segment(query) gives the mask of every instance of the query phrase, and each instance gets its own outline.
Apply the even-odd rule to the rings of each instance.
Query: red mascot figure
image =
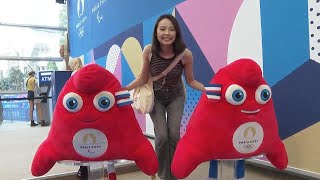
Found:
[[[234,159],[249,158],[255,156],[264,154],[276,168],[283,169],[287,167],[288,159],[284,144],[279,137],[277,121],[271,96],[271,89],[262,76],[261,70],[258,64],[252,60],[248,59],[240,59],[219,70],[206,88],[206,93],[202,94],[201,98],[193,114],[192,115],[185,134],[178,143],[171,168],[174,175],[178,178],[185,178],[200,164],[206,161],[218,159]]]
[[[122,89],[120,84],[113,74],[96,64],[91,64],[84,67],[72,76],[66,83],[59,95],[56,106],[54,110],[52,126],[46,140],[41,144],[36,153],[33,160],[31,169],[33,176],[40,176],[45,174],[54,166],[57,161],[67,160],[84,161],[109,161],[122,159],[133,160],[141,171],[148,175],[152,175],[156,174],[158,167],[157,157],[150,142],[144,136],[135,117],[134,112],[130,104],[132,103],[129,92]]]

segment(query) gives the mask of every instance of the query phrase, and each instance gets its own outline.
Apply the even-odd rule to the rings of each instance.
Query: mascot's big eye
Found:
[[[66,109],[70,112],[77,112],[81,109],[83,105],[83,101],[81,97],[77,94],[72,92],[67,94],[66,94],[63,99],[63,104]]]
[[[260,104],[266,104],[271,98],[271,90],[269,86],[267,85],[260,85],[257,89],[255,93],[255,97],[256,101]]]
[[[114,106],[115,100],[114,96],[109,92],[105,91],[103,91],[101,92],[95,96],[94,100],[93,101],[94,105],[96,108],[97,109],[102,112],[108,111],[110,109]]]
[[[240,86],[235,84],[231,84],[227,89],[225,95],[226,99],[230,104],[235,105],[241,105],[246,99],[246,95],[247,97],[246,91]]]

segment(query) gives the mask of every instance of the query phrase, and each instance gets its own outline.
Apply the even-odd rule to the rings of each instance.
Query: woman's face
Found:
[[[162,19],[158,24],[157,31],[157,38],[161,46],[162,45],[166,45],[164,46],[172,45],[174,42],[176,38],[176,32],[175,28],[173,24],[169,19],[165,18],[166,19]]]
[[[73,71],[74,69],[76,64],[75,60],[72,60],[70,64],[70,67]]]
[[[60,52],[60,57],[64,58],[64,45],[61,45],[60,47],[59,54]]]

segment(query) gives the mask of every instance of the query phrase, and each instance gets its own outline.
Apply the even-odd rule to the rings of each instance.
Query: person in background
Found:
[[[60,45],[60,47],[59,51],[60,57],[64,58],[64,45]]]
[[[36,106],[36,112],[37,110],[38,117],[40,120],[40,125],[42,126],[46,126],[45,121],[43,117],[43,113],[41,103],[43,99],[40,99],[41,96],[40,95],[41,92],[39,87],[37,83],[35,83],[34,98],[35,96],[34,102]]]
[[[29,77],[28,78],[26,82],[27,89],[28,93],[27,98],[29,102],[29,118],[31,123],[30,124],[31,127],[35,126],[39,125],[38,124],[34,122],[33,116],[35,100],[35,93],[38,93],[38,87],[36,81],[35,75],[35,71],[30,71],[28,74]],[[45,122],[43,118],[41,106],[39,103],[39,101],[41,102],[41,99],[39,99],[39,100],[37,100],[36,106],[39,116],[40,120],[40,124],[44,126],[45,124]]]
[[[71,71],[72,70],[69,64],[69,57],[67,56],[65,56],[65,46],[64,45],[60,45],[60,50],[59,51],[60,57],[62,57],[65,62],[65,68],[67,71]]]
[[[154,125],[155,137],[155,149],[158,159],[159,164],[158,175],[162,180],[177,180],[171,173],[171,164],[178,140],[180,139],[180,126],[182,118],[186,96],[185,91],[184,84],[181,78],[184,71],[184,73],[187,84],[193,88],[201,91],[205,91],[205,88],[203,84],[194,79],[193,70],[193,57],[191,51],[187,50],[178,64],[165,76],[156,81],[153,82],[155,101],[154,110],[149,113]],[[143,52],[143,66],[139,77],[130,83],[126,88],[126,89],[130,91],[147,82],[150,72],[153,77],[158,75],[166,69],[174,59],[177,56],[181,53],[186,50],[186,46],[183,40],[179,24],[174,16],[167,14],[159,17],[154,27],[151,45],[146,46]],[[151,51],[152,55],[150,62],[148,57]]]
[[[72,71],[72,75],[82,68],[83,66],[82,60],[80,58],[76,58],[72,60],[70,64],[70,68],[71,68],[73,72]]]

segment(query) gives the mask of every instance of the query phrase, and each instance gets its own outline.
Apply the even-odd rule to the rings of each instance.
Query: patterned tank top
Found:
[[[170,102],[175,99],[180,92],[182,87],[181,74],[182,76],[183,68],[184,68],[181,59],[174,68],[165,76],[156,81],[153,82],[154,93],[155,95],[156,100],[157,100],[166,104]],[[151,70],[151,75],[154,77],[158,75],[164,71],[174,60],[175,57],[168,59],[166,59],[156,54],[153,54],[151,58],[150,64]]]

